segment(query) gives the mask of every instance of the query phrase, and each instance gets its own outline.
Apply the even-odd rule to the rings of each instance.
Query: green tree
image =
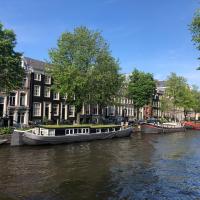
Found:
[[[175,114],[177,108],[183,108],[185,117],[190,109],[191,109],[192,95],[188,84],[186,79],[185,78],[181,76],[177,76],[175,73],[171,73],[168,77],[166,84],[167,89],[166,90],[166,95],[169,96],[173,105],[174,115],[175,120],[176,118]]]
[[[190,30],[192,34],[192,39],[198,50],[200,50],[200,10],[198,9],[195,14],[191,24],[190,26]],[[200,70],[200,67],[196,68],[199,70]]]
[[[0,73],[0,91],[6,92],[7,93],[13,90],[17,89],[22,86],[22,82],[24,75],[24,70],[21,66],[21,58],[22,54],[18,52],[17,53],[14,49],[16,45],[16,36],[14,32],[12,30],[4,29],[2,24],[0,23]]]
[[[192,108],[195,114],[195,119],[196,117],[196,113],[199,113],[200,111],[200,93],[199,88],[195,85],[193,85],[192,88],[191,92],[193,97],[193,101],[191,102],[192,104]]]
[[[163,94],[160,99],[160,107],[162,115],[162,118],[165,118],[166,117],[166,113],[168,113],[172,110],[173,106],[170,97],[165,94]]]
[[[63,95],[67,94],[67,100],[69,104],[75,105],[77,117],[77,123],[81,122],[80,121],[80,114],[83,104],[98,104],[103,105],[114,102],[114,98],[117,94],[123,79],[119,72],[120,68],[118,62],[112,57],[107,44],[99,32],[90,30],[85,27],[78,27],[72,32],[64,32],[59,39],[57,44],[57,48],[54,48],[49,51],[50,61],[49,73],[52,75],[54,82],[53,89],[59,92]]]
[[[134,69],[134,70],[130,76],[130,78],[128,86],[128,97],[132,99],[133,99],[134,105],[134,106],[137,110],[137,119],[139,119],[139,109],[148,104],[151,102],[152,96],[153,95],[156,88],[156,84],[152,74],[143,72],[136,69]]]
[[[106,106],[116,104],[115,100],[119,95],[120,88],[122,87],[124,79],[123,75],[119,75],[119,66],[118,62],[115,61],[115,59],[105,52],[99,54],[97,58],[95,67],[90,71],[90,74],[88,74],[88,83],[89,89],[88,93],[90,94],[90,103],[94,104],[98,104],[102,108]]]
[[[188,111],[189,113],[192,109],[194,102],[194,100],[192,92],[188,85],[186,85],[180,93],[181,97],[180,95],[180,104],[179,102],[180,107],[183,107],[184,111],[185,120],[187,119]]]

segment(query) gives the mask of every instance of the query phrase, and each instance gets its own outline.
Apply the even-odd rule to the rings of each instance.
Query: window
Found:
[[[26,75],[23,79],[23,87],[27,87],[28,85],[28,77]]]
[[[35,73],[34,76],[34,80],[41,81],[41,74],[37,73]]]
[[[20,93],[20,106],[25,106],[25,93]]]
[[[58,116],[59,114],[59,105],[58,104],[54,104],[53,107],[53,114],[54,116]]]
[[[51,84],[51,77],[47,75],[45,75],[45,84]]]
[[[9,97],[9,105],[11,106],[15,106],[15,96],[16,94],[15,93],[11,93]]]
[[[41,116],[41,103],[33,103],[33,115],[36,116]]]
[[[55,100],[59,100],[59,93],[54,93],[53,96],[54,101]]]
[[[115,114],[115,107],[113,106],[110,107],[110,111],[109,115],[114,116]]]
[[[74,117],[75,107],[73,105],[69,105],[69,117]]]
[[[36,85],[34,85],[34,96],[40,96],[40,86]]]
[[[96,115],[98,114],[97,107],[98,106],[94,106],[93,109],[93,114]]]
[[[50,97],[50,88],[49,87],[45,87],[44,90],[44,96],[46,97]]]
[[[0,97],[0,104],[3,104],[4,102],[4,98],[2,97]]]
[[[86,105],[85,108],[85,112],[86,114],[90,114],[90,105]]]
[[[18,113],[17,123],[24,124],[24,119],[25,113]]]
[[[67,94],[62,97],[64,98],[62,99],[67,100]]]

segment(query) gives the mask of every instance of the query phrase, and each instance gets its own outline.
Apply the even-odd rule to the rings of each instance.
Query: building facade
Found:
[[[26,125],[44,123],[48,122],[49,123],[66,123],[70,122],[71,123],[75,121],[75,107],[66,103],[66,98],[59,95],[61,94],[52,91],[51,88],[53,81],[51,77],[45,72],[46,63],[41,61],[26,57],[22,57],[22,67],[25,69],[26,75],[24,78],[22,88],[19,90],[11,92],[9,96],[5,96],[5,94],[0,94],[0,118],[9,119],[7,123],[11,125]],[[122,97],[117,104],[117,106],[108,106],[105,108],[101,108],[97,105],[83,105],[82,113],[81,118],[83,122],[92,122],[91,119],[95,119],[102,114],[106,117],[114,117],[118,116],[125,117],[128,119],[134,118],[134,108],[132,100]]]

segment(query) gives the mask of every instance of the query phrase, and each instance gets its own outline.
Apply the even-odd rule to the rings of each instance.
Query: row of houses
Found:
[[[48,122],[56,123],[59,122],[69,122],[71,123],[75,121],[75,106],[67,104],[66,98],[55,92],[51,91],[52,79],[45,71],[46,62],[45,62],[26,57],[22,57],[22,66],[25,70],[26,74],[23,81],[23,85],[21,89],[16,91],[11,92],[10,95],[0,94],[0,118],[9,119],[8,122],[10,125],[17,124],[28,125],[32,123],[36,124],[49,121]],[[104,114],[107,118],[112,117],[125,117],[130,120],[134,120],[136,113],[132,100],[124,97],[120,97],[118,105],[109,106],[105,108],[101,108],[97,105],[83,105],[82,111],[81,120],[85,122],[90,122],[97,119],[99,115]],[[144,109],[140,109],[140,119],[144,118]],[[158,109],[158,104],[156,109]]]

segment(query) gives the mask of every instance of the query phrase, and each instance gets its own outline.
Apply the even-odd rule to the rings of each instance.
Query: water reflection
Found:
[[[200,133],[195,132],[164,135],[146,135],[138,134],[129,138],[100,141],[96,141],[89,143],[83,143],[67,145],[51,146],[10,148],[11,147],[0,147],[0,199],[7,199],[42,200],[40,199],[56,200],[65,199],[69,200],[86,199],[106,199],[110,200],[119,199],[153,199],[197,199],[200,195],[200,181],[198,172],[198,168],[200,163]]]

